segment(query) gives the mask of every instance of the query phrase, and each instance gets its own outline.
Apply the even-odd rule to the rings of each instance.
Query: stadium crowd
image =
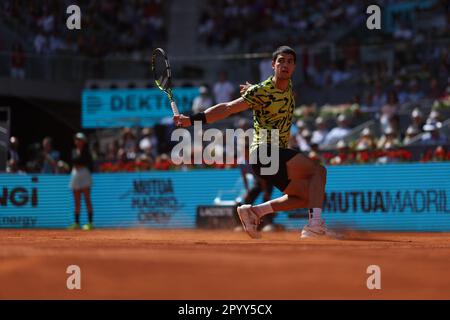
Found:
[[[449,66],[448,45],[441,47],[435,42],[440,39],[447,39],[450,35],[450,10],[447,1],[400,1],[394,0],[372,1],[338,0],[315,1],[307,0],[292,1],[284,0],[221,0],[212,2],[206,2],[199,20],[198,29],[199,41],[212,48],[219,48],[221,52],[228,49],[232,52],[244,47],[247,52],[266,52],[282,42],[289,43],[298,50],[302,84],[318,88],[332,87],[348,82],[371,86],[394,80],[399,75],[406,79],[412,71],[416,77],[424,80],[431,72],[441,84],[447,79]],[[366,8],[372,4],[378,4],[383,8],[385,16],[391,11],[392,20],[389,24],[383,25],[383,32],[369,31],[365,26],[367,17]],[[389,58],[383,55],[386,48],[394,48],[394,65],[388,65]],[[365,59],[369,51],[377,46],[379,58]],[[260,69],[267,69],[267,62],[261,62]]]
[[[265,41],[260,36],[280,37],[279,32],[294,35],[299,35],[299,41],[306,43],[314,43],[322,40],[331,30],[345,26],[351,21],[364,19],[364,1],[346,1],[342,0],[334,1],[314,1],[304,0],[300,1],[278,0],[221,0],[212,2],[206,2],[199,19],[198,34],[200,40],[211,46],[217,45],[222,47],[236,41],[241,44],[251,42],[249,46],[260,49]]]
[[[328,165],[335,165],[365,163],[388,163],[418,160],[423,162],[430,161],[450,161],[450,141],[448,135],[448,123],[450,119],[450,78],[448,87],[436,91],[432,83],[427,92],[415,88],[416,83],[412,82],[409,91],[402,91],[397,81],[393,87],[398,91],[383,92],[377,100],[366,100],[363,104],[356,101],[346,104],[320,107],[310,106],[299,106],[294,113],[295,118],[289,147],[300,150],[311,158]],[[170,158],[171,150],[175,143],[170,143],[170,134],[174,128],[172,124],[157,124],[151,128],[123,128],[115,139],[107,143],[97,140],[95,134],[88,140],[94,163],[94,170],[102,172],[129,172],[153,170],[185,169],[206,167],[221,168],[237,167],[239,158],[233,164],[191,165],[174,166]],[[68,173],[71,165],[61,159],[58,151],[53,149],[51,137],[46,137],[39,146],[35,147],[31,157],[24,163],[18,151],[19,140],[11,136],[9,153],[8,172]],[[200,96],[193,101],[193,113],[203,109],[219,99],[227,99],[227,95],[232,96],[233,92],[225,90],[227,81],[225,73],[215,86],[219,95],[210,95],[207,87],[200,87]],[[251,127],[251,116],[245,113],[234,117],[234,126],[245,130]],[[411,146],[419,146],[421,154],[418,159],[412,155]],[[401,106],[414,106],[410,114],[400,113]],[[434,102],[431,108],[422,108],[423,104],[433,100],[426,98],[433,98]],[[399,101],[399,95],[406,101],[402,105]],[[223,146],[215,152],[225,152]]]
[[[97,1],[81,0],[76,3],[81,9],[83,17],[83,24],[81,30],[75,34],[66,28],[56,28],[56,25],[66,25],[67,14],[66,9],[74,2],[67,0],[36,0],[32,1],[20,0],[1,0],[0,5],[0,17],[15,25],[25,33],[24,38],[33,44],[32,48],[24,48],[28,52],[47,55],[56,54],[75,54],[98,58],[107,56],[130,55],[151,50],[155,41],[165,41],[167,37],[167,31],[163,20],[167,9],[167,1],[157,0],[143,0],[123,1],[119,0]]]
[[[352,27],[365,22],[367,2],[352,0],[299,1],[279,0],[219,0],[206,2],[199,19],[198,32],[199,41],[211,49],[242,48],[248,52],[269,51],[281,40],[299,49],[298,70],[302,78],[296,93],[313,88],[335,88],[345,83],[354,83],[354,98],[346,104],[302,105],[296,109],[290,147],[298,149],[316,160],[329,165],[356,163],[386,163],[413,160],[411,146],[422,146],[419,161],[450,161],[449,139],[445,132],[445,124],[450,118],[450,50],[447,45],[439,45],[436,40],[450,37],[450,13],[445,1],[423,1],[412,9],[412,14],[421,17],[428,22],[413,24],[401,14],[395,15],[392,31],[380,33],[350,33],[341,38],[338,30],[351,31]],[[77,38],[66,31],[55,29],[55,20],[66,18],[65,9],[71,1],[43,0],[32,1],[16,0],[0,1],[0,15],[14,22],[30,33],[32,48],[24,48],[19,42],[12,47],[11,77],[24,78],[25,53],[31,49],[36,54],[70,53],[96,57],[138,54],[150,50],[154,42],[168,39],[163,20],[169,2],[160,0],[106,1],[77,1],[83,10],[84,20],[90,31],[77,33]],[[187,167],[174,166],[170,160],[170,139],[171,125],[163,124],[150,128],[124,128],[109,142],[98,140],[95,134],[88,139],[96,171],[106,172],[162,170]],[[51,137],[47,137],[33,148],[31,155],[20,155],[17,137],[11,137],[9,150],[8,172],[67,173],[70,169],[69,159],[61,159],[60,153],[53,149]],[[193,101],[192,112],[198,112],[215,103],[229,100],[238,94],[237,86],[223,72],[217,82],[200,87],[200,96]],[[371,63],[364,61],[362,47],[369,45],[394,48],[393,67],[383,58]],[[332,42],[336,50],[334,58],[315,49],[315,43]],[[260,78],[267,76],[267,61],[261,60]],[[374,1],[384,6],[401,2],[393,0]],[[250,117],[236,118],[237,123],[250,123]],[[228,166],[218,164],[211,166],[221,168]]]

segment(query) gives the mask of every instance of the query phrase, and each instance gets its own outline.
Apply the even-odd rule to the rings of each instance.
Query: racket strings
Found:
[[[163,89],[167,89],[170,83],[169,84],[170,74],[170,68],[163,61],[159,61],[156,65],[155,75],[158,82]]]
[[[153,52],[152,61],[152,67],[154,75],[155,82],[158,87],[167,94],[170,101],[173,102],[173,95],[171,87],[171,70],[169,62],[167,57],[165,53],[162,49],[158,48]]]

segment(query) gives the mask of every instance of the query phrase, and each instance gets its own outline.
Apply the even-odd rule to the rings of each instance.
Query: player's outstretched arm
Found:
[[[239,98],[235,100],[230,102],[218,104],[209,108],[203,112],[188,117],[184,115],[177,115],[173,117],[174,122],[176,126],[183,127],[188,127],[193,125],[193,121],[201,121],[204,123],[213,123],[220,120],[224,119],[233,114],[241,112],[250,108],[250,106],[243,98]]]

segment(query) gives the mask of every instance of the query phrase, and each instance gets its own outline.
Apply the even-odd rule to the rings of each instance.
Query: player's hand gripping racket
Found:
[[[171,85],[171,70],[168,58],[166,54],[162,48],[158,48],[153,51],[152,56],[152,69],[156,86],[161,90],[166,93],[169,99],[173,113],[176,117],[179,114],[178,108],[174,100]]]

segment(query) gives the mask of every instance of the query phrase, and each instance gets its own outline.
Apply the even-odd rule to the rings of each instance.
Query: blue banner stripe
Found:
[[[327,192],[324,210],[324,217],[330,227],[360,230],[409,231],[450,231],[450,163],[431,163],[429,164],[396,164],[381,166],[337,166],[328,168]],[[217,170],[210,170],[170,171],[136,173],[94,174],[93,179],[92,199],[94,204],[95,226],[100,227],[144,227],[167,228],[196,228],[196,210],[198,205],[212,205],[216,197],[222,194],[224,200],[233,200],[242,194],[243,186],[239,169]],[[69,185],[69,175],[22,175],[0,174],[0,227],[13,227],[64,228],[73,222],[73,200]],[[283,212],[277,215],[275,222],[283,224],[289,229],[301,229],[307,222],[307,216],[303,214],[298,219],[290,213]],[[83,201],[82,214],[82,223],[86,222],[86,209]],[[273,198],[282,195],[278,190],[273,193]]]
[[[157,123],[162,119],[173,115],[168,98],[165,94],[158,89],[119,89],[115,90],[84,90],[82,94],[82,124],[83,128],[105,128],[116,127],[139,126],[143,127],[152,126]],[[175,88],[173,91],[175,100],[181,113],[185,113],[191,110],[193,99],[199,95],[199,88]]]

